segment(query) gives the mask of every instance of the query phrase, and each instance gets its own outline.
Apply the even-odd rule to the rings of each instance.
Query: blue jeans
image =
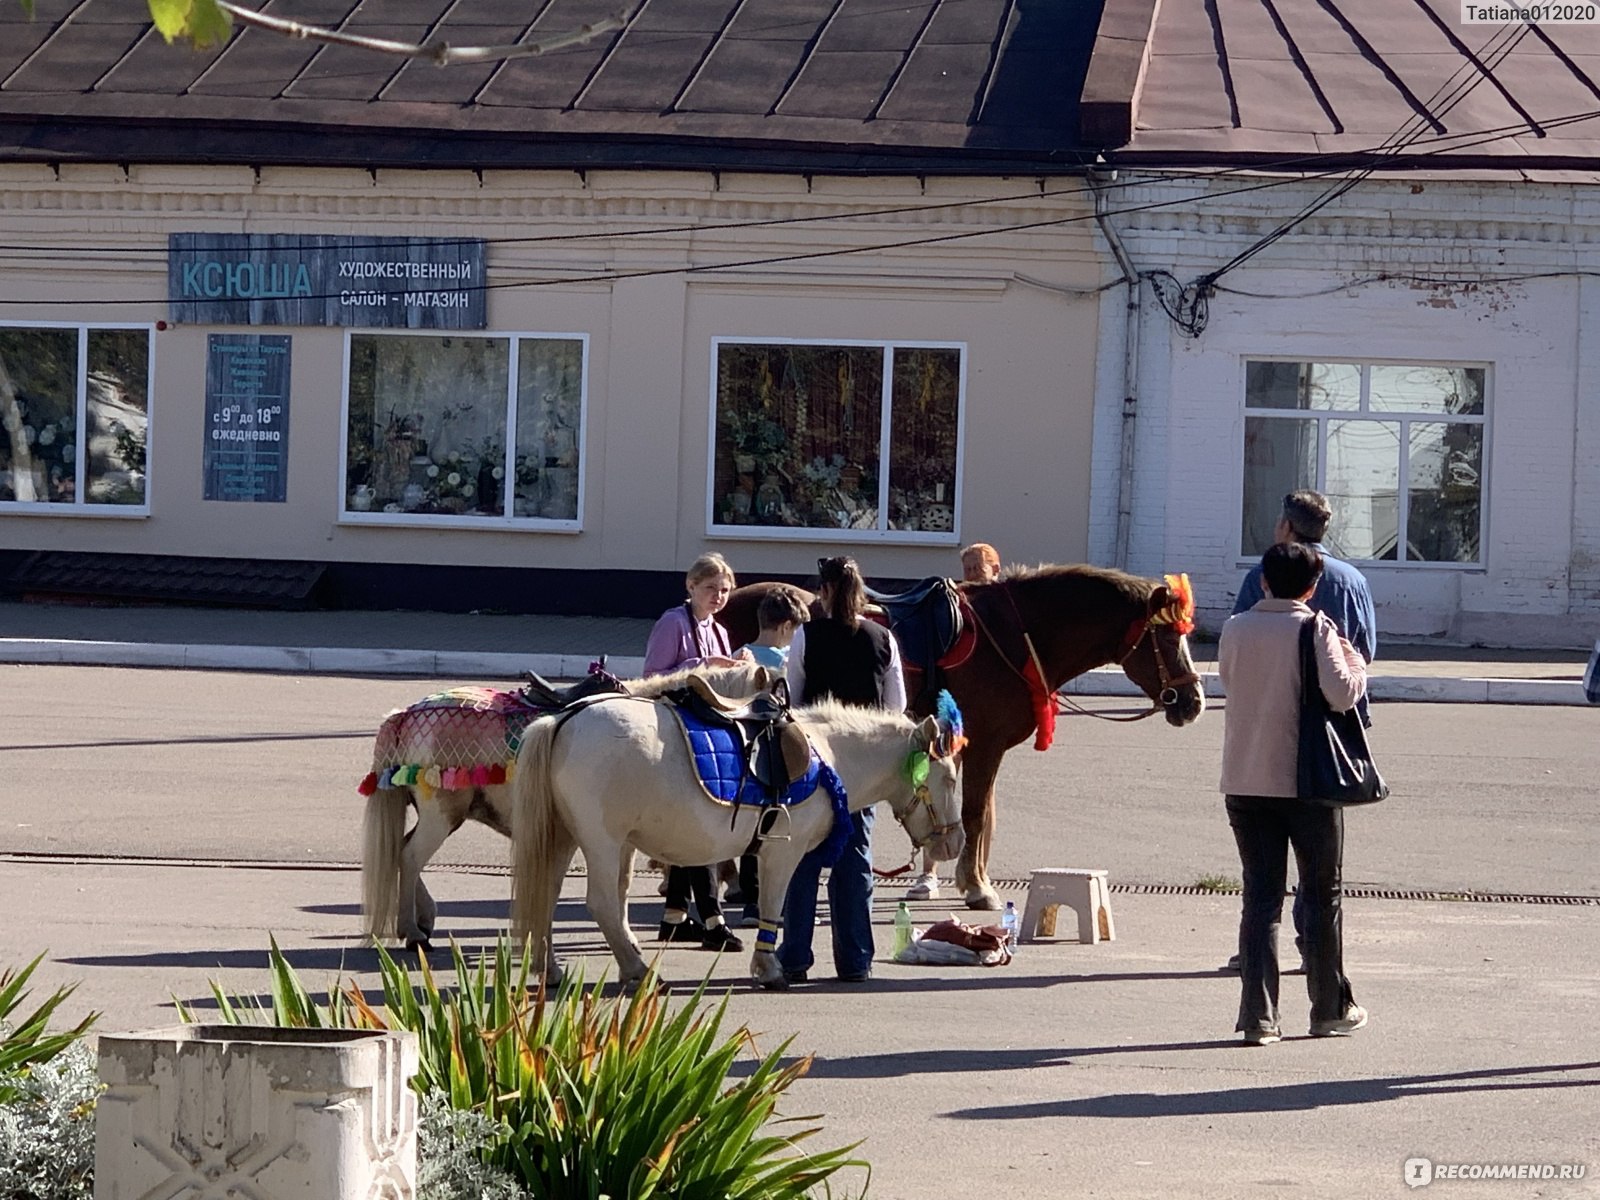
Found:
[[[871,902],[874,888],[870,839],[876,808],[869,808],[851,815],[851,831],[844,853],[831,870],[828,887],[835,972],[841,976],[866,974],[870,969],[875,950],[871,922]],[[820,846],[804,855],[791,879],[785,903],[783,941],[777,953],[780,967],[787,972],[809,971],[815,961],[812,948],[821,865]]]

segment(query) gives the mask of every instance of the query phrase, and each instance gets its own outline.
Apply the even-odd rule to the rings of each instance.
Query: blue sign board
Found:
[[[321,326],[329,325],[380,328],[486,329],[485,253],[483,240],[295,234],[219,234],[181,233],[169,235],[169,317],[176,323],[226,325]]]
[[[206,438],[204,446],[204,499],[208,501],[285,502],[286,496],[289,418],[290,336],[243,334],[209,334],[206,383]]]

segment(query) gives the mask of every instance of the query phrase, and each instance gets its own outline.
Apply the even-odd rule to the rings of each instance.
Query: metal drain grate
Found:
[[[1600,907],[1600,896],[1405,889],[1355,885],[1343,887],[1343,895],[1350,898],[1432,902],[1514,904]],[[1111,893],[1172,896],[1239,895],[1238,889],[1204,888],[1194,885],[1148,884],[1110,884]],[[1008,879],[994,882],[997,888],[1023,890],[1028,886],[1028,880]]]

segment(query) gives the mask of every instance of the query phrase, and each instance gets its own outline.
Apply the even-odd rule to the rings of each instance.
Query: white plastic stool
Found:
[[[1043,937],[1054,937],[1058,906],[1067,905],[1076,911],[1078,918],[1078,941],[1086,943],[1114,940],[1114,926],[1110,907],[1107,871],[1075,869],[1035,869],[1031,873],[1025,909],[1019,932],[1020,942],[1031,942]]]

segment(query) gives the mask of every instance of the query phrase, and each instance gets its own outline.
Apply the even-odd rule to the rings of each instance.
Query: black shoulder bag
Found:
[[[1370,804],[1383,800],[1390,793],[1373,760],[1362,723],[1356,710],[1334,713],[1320,687],[1314,632],[1320,618],[1304,621],[1299,637],[1302,680],[1298,757],[1297,798],[1332,807]]]

